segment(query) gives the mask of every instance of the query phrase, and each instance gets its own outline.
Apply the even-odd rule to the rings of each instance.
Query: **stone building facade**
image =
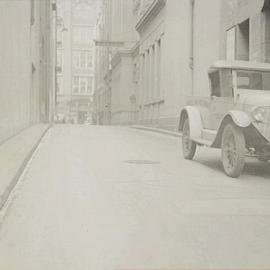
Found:
[[[95,49],[95,91],[94,95],[95,117],[95,122],[98,124],[111,124],[111,85],[110,81],[111,77],[111,63],[112,51],[111,47],[105,46],[96,46]],[[111,31],[112,19],[112,2],[109,0],[102,1],[101,12],[97,20],[96,29],[96,40],[111,40],[112,30]]]
[[[139,36],[134,45],[134,51],[118,49],[117,53],[109,61],[111,77],[110,113],[116,117],[111,119],[110,123],[123,124],[130,123],[153,126],[173,130],[177,130],[180,109],[186,104],[187,97],[193,95],[202,96],[209,95],[208,69],[216,61],[222,59],[270,62],[270,1],[266,0],[180,0],[134,0],[132,9],[136,11],[136,16],[129,16]],[[123,117],[124,112],[130,110],[133,117]],[[128,66],[133,66],[133,77],[130,72]],[[112,29],[117,22],[112,21]],[[123,2],[107,0],[107,2]],[[125,68],[120,68],[124,62]],[[126,79],[121,82],[121,76]],[[127,22],[121,19],[122,24]],[[131,107],[130,100],[134,102]]]
[[[183,96],[185,89],[189,89],[191,82],[190,55],[190,36],[191,32],[190,21],[190,1],[182,0],[184,1],[171,0],[169,1],[161,0],[146,1],[147,9],[142,6],[141,16],[137,23],[136,28],[140,35],[140,91],[138,97],[139,124],[155,126],[169,129],[173,129],[176,125],[180,107],[184,104],[182,96]]]
[[[138,35],[135,28],[139,9],[137,4],[134,0],[118,1],[110,1],[108,0],[103,2],[102,12],[99,19],[97,28],[98,30],[97,39],[105,44],[97,48],[97,61],[96,63],[98,72],[97,77],[96,95],[97,113],[99,116],[99,122],[103,124],[130,124],[136,121],[137,112],[136,111],[136,91],[138,84],[138,80],[136,77],[136,72],[139,68],[138,63]],[[106,41],[111,41],[113,44],[105,45]]]
[[[2,0],[0,3],[0,33],[1,37],[0,48],[0,57],[1,61],[0,70],[0,143],[24,129],[32,125],[42,121],[47,122],[53,119],[55,82],[54,81],[54,62],[55,60],[54,39],[55,26],[54,28],[55,5],[54,1],[21,0]]]

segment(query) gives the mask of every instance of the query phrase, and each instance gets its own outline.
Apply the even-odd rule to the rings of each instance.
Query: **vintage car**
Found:
[[[180,114],[179,131],[182,132],[182,143],[183,155],[185,159],[193,159],[196,151],[196,146],[205,146],[222,149],[222,161],[224,170],[227,175],[235,178],[240,176],[245,164],[245,158],[248,156],[257,158],[262,161],[266,162],[270,160],[270,64],[245,61],[219,61],[209,69],[210,97],[192,97],[188,98],[187,106],[182,109]]]

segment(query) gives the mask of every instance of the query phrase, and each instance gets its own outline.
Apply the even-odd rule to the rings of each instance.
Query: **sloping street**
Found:
[[[211,268],[222,269],[231,268],[254,269],[270,267],[269,251],[270,247],[270,164],[249,160],[242,176],[236,180],[225,176],[222,169],[219,151],[200,147],[193,162],[182,159],[180,138],[123,127],[56,125],[45,136],[0,215],[0,270],[34,270],[115,269],[154,269]]]

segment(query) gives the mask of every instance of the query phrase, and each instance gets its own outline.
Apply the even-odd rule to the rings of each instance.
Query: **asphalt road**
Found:
[[[237,180],[226,177],[222,170],[219,151],[200,147],[193,162],[182,159],[180,139],[170,136],[120,127],[70,126],[59,125],[52,128],[45,137],[6,206],[0,213],[0,270],[62,270],[167,269],[199,268],[210,269],[249,269],[270,268],[270,165],[249,160],[241,178]]]

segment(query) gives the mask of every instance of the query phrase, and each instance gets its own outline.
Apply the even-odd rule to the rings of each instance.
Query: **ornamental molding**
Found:
[[[90,6],[94,6],[96,5],[96,1],[94,0],[72,0],[72,3],[73,7],[74,7],[80,4],[86,4]]]
[[[123,57],[132,57],[133,52],[133,48],[129,49],[118,50],[114,56],[113,57],[111,63],[113,68],[117,66],[117,65],[121,63]]]
[[[136,30],[140,33],[142,33],[145,28],[160,12],[164,7],[166,5],[166,1],[168,0],[154,0],[147,8],[142,14],[137,24],[136,25]]]
[[[133,0],[133,14],[137,14],[139,10],[141,5],[141,1],[139,0]]]

